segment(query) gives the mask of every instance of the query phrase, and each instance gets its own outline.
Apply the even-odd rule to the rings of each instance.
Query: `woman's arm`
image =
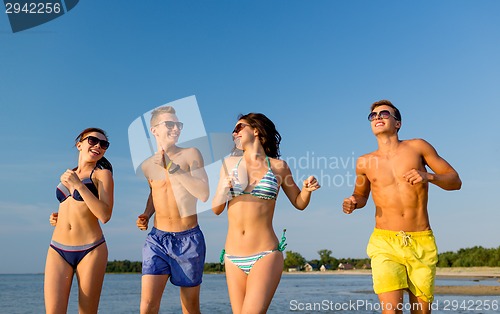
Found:
[[[310,176],[305,180],[303,182],[302,189],[299,189],[294,180],[290,170],[286,162],[281,160],[279,162],[279,170],[277,171],[282,179],[281,185],[283,190],[294,207],[300,210],[305,209],[309,204],[312,192],[320,188],[320,186],[317,180],[314,176]]]
[[[233,180],[232,176],[228,174],[227,167],[227,159],[225,159],[221,167],[219,175],[219,180],[215,195],[212,201],[212,211],[217,215],[221,214],[224,210],[230,198],[228,195],[229,191],[233,184]]]
[[[114,199],[114,184],[112,174],[109,170],[98,169],[94,172],[95,177],[98,181],[98,193],[99,197],[96,197],[82,182],[74,171],[68,169],[61,177],[61,182],[66,185],[70,186],[70,190],[77,190],[93,215],[103,223],[107,223],[111,218]]]

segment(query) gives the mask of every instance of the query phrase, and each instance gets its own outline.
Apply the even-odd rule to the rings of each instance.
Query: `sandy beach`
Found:
[[[484,295],[500,295],[500,267],[473,267],[467,268],[463,267],[454,267],[452,268],[438,268],[436,274],[438,278],[461,278],[476,282],[478,284],[471,285],[449,286],[435,286],[435,294],[440,295],[471,295],[475,296]],[[371,275],[371,270],[361,269],[355,269],[353,270],[317,272],[298,272],[296,273],[292,272],[286,274],[307,274],[330,275]]]
[[[435,286],[435,294],[442,295],[500,295],[500,268],[492,267],[477,267],[465,268],[456,268],[438,268],[436,272],[437,276],[443,278],[449,277],[452,278],[466,278],[471,280],[477,282],[477,285],[457,286]],[[488,280],[487,284],[483,281],[487,279],[497,279],[494,281]],[[491,283],[497,284],[495,286]]]
[[[448,277],[446,276],[457,277],[468,277],[475,278],[473,277],[482,278],[500,278],[500,267],[451,267],[449,268],[437,268],[436,272],[437,276]]]

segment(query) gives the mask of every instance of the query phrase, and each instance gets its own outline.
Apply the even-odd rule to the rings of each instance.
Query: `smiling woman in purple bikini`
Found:
[[[44,285],[45,305],[47,313],[66,313],[73,276],[76,272],[79,289],[79,313],[97,313],[107,263],[108,251],[99,221],[106,224],[111,217],[113,205],[113,193],[114,187],[111,164],[103,157],[109,145],[105,131],[98,128],[87,128],[77,136],[75,145],[79,152],[78,163],[77,167],[72,170],[66,170],[60,177],[60,183],[56,189],[56,197],[60,203],[58,212],[51,215],[50,223],[55,226],[46,261]]]
[[[284,260],[282,252],[285,248],[284,237],[279,241],[274,231],[272,223],[278,192],[281,187],[292,204],[299,210],[305,209],[309,203],[312,192],[320,187],[316,179],[312,176],[304,180],[301,191],[294,181],[290,170],[286,162],[280,159],[279,145],[281,138],[273,122],[261,113],[251,113],[240,116],[232,134],[237,147],[243,151],[243,156],[231,156],[225,159],[220,174],[220,180],[213,202],[213,212],[218,215],[228,206],[228,230],[225,247],[225,253],[220,257],[225,263],[227,284],[233,313],[263,313],[267,311],[281,278]]]

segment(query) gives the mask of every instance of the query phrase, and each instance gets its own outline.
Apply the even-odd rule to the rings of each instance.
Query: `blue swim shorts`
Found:
[[[170,280],[173,285],[184,287],[194,287],[201,284],[205,259],[206,249],[204,236],[199,226],[188,230],[179,232],[166,232],[153,227],[146,239],[143,249],[142,275],[170,275]]]

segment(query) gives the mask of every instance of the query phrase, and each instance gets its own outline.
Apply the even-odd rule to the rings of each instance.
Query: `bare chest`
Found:
[[[425,171],[425,167],[422,159],[419,155],[401,154],[395,154],[391,156],[375,156],[370,159],[370,164],[367,168],[366,174],[373,188],[374,187],[381,186],[381,187],[389,185],[398,184],[405,182],[404,176],[409,170],[415,169]]]

